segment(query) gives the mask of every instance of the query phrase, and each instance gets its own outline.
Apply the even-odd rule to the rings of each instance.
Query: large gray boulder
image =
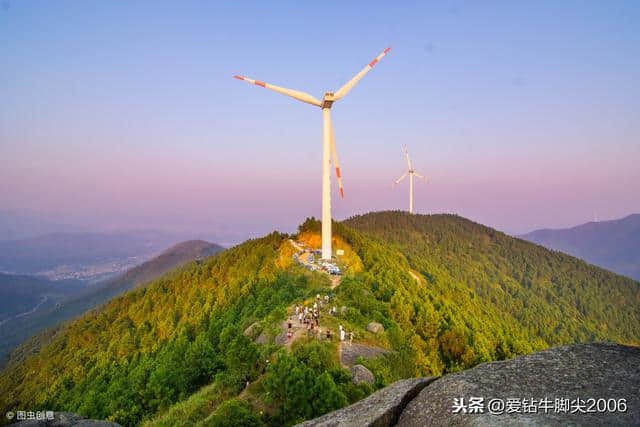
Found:
[[[633,347],[603,343],[560,347],[534,353],[506,361],[486,363],[462,372],[445,376],[427,387],[413,400],[409,403],[399,419],[398,426],[450,426],[573,425],[640,425],[640,347]],[[469,413],[470,398],[482,398],[483,413]],[[488,408],[491,399],[505,402],[503,411],[497,405],[494,411],[503,414],[491,414]],[[462,399],[468,412],[454,413],[454,399]],[[507,413],[507,399],[512,399],[510,410],[515,412]],[[528,409],[525,413],[524,399],[528,399]],[[535,399],[535,412],[531,400]]]
[[[515,426],[549,425],[553,426],[610,425],[617,426],[640,425],[640,347],[599,343],[552,348],[506,361],[486,363],[462,372],[442,377],[399,381],[350,406],[301,424],[305,426],[402,426],[406,427],[429,426]],[[496,414],[490,413],[490,401],[504,404],[491,407]],[[482,411],[470,410],[481,407]]]
[[[272,342],[272,340],[269,334],[266,330],[263,330],[259,335],[254,341],[256,344],[263,345],[268,344]]]
[[[73,413],[67,412],[54,412],[53,415],[54,415],[53,419],[35,420],[27,420],[18,422],[10,425],[11,426],[28,427],[121,427],[121,425],[117,423],[108,421],[88,419],[87,417]]]
[[[358,426],[367,427],[378,427],[394,425],[406,404],[412,399],[435,378],[419,378],[398,381],[389,386],[374,393],[362,400],[348,407],[330,413],[315,419],[304,422],[297,426],[348,427]]]
[[[377,322],[371,322],[366,326],[367,331],[377,334],[385,331],[383,325]]]
[[[373,385],[375,381],[375,377],[373,373],[369,369],[362,365],[353,365],[350,369],[352,376],[352,380],[353,384],[357,385],[361,383],[366,383],[370,385]]]
[[[361,357],[366,360],[372,359],[391,352],[391,350],[378,347],[354,343],[344,342],[340,344],[340,360],[342,364],[348,367],[355,365],[358,358]]]

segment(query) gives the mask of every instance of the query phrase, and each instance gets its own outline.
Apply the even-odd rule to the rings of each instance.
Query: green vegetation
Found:
[[[276,361],[268,367],[264,380],[264,388],[266,392],[266,403],[271,404],[275,403],[277,410],[269,423],[276,425],[291,425],[343,407],[369,394],[371,390],[367,384],[352,385],[350,372],[341,367],[336,357],[335,346],[325,343],[321,343],[313,340],[309,342],[295,342],[291,356],[284,350],[280,350],[276,355]]]
[[[252,240],[118,298],[107,305],[64,326],[39,353],[12,362],[0,377],[0,411],[29,407],[71,411],[132,426],[144,421],[146,425],[290,425],[357,401],[373,391],[368,385],[353,386],[350,373],[340,365],[335,344],[303,338],[293,343],[290,350],[270,344],[258,345],[242,332],[255,322],[265,331],[277,331],[290,306],[329,291],[329,279],[325,274],[308,272],[289,261],[292,251],[287,245],[288,236],[273,233],[261,239]],[[356,332],[357,341],[392,349],[392,354],[363,362],[376,375],[375,389],[404,377],[441,374],[468,368],[484,361],[498,360],[559,344],[599,340],[640,344],[640,283],[589,265],[579,260],[520,240],[452,215],[410,215],[399,212],[384,212],[355,217],[333,227],[356,268],[343,277],[332,303],[340,307],[338,318],[325,317],[322,324],[335,329],[338,323]],[[300,234],[310,239],[320,226],[311,218],[300,227]],[[371,320],[381,323],[386,331],[378,336],[364,330]]]
[[[0,329],[0,368],[9,351],[29,337],[47,328],[51,328],[101,305],[118,295],[122,294],[131,289],[145,284],[177,268],[195,260],[207,257],[222,250],[220,246],[202,241],[186,241],[173,246],[155,257],[131,269],[119,276],[89,287],[78,281],[59,281],[51,282],[26,276],[14,276],[12,277],[28,279],[28,282],[11,283],[4,280],[6,276],[0,274],[0,301],[14,303],[25,300],[30,302],[29,308],[21,309],[17,312],[25,312],[36,305],[33,299],[47,294],[48,298],[37,311],[32,314],[11,320]],[[19,353],[11,355],[15,359],[33,352],[32,346],[22,346]],[[27,283],[35,281],[48,286],[39,292]],[[15,294],[17,289],[22,298],[11,298],[11,293]],[[39,339],[35,347],[48,340]],[[31,301],[22,297],[31,294]],[[0,303],[0,313],[2,313],[2,303]],[[0,315],[1,320],[4,316]]]
[[[428,293],[441,296],[455,302],[456,311],[465,312],[469,306],[483,309],[474,311],[486,323],[508,320],[509,329],[522,331],[528,343],[534,341],[545,346],[599,340],[608,340],[632,344],[640,343],[640,315],[636,308],[640,305],[640,283],[593,266],[579,259],[532,244],[454,215],[410,215],[400,212],[383,212],[349,219],[345,224],[366,235],[373,236],[402,255],[408,266],[423,275]],[[468,315],[464,322],[471,322]]]
[[[201,263],[161,279],[147,287],[133,291],[114,300],[98,311],[91,312],[71,323],[42,351],[20,363],[10,363],[0,379],[0,407],[45,407],[77,412],[97,418],[108,418],[126,425],[134,425],[145,417],[182,399],[217,378],[232,392],[238,393],[247,381],[253,381],[262,372],[267,347],[259,347],[242,334],[243,328],[255,321],[274,316],[281,319],[290,302],[322,287],[321,281],[313,281],[309,275],[294,274],[278,269],[274,261],[284,236],[274,233],[264,238],[251,241]]]
[[[171,427],[182,426],[191,426],[202,425],[205,419],[211,415],[219,405],[226,401],[235,397],[233,390],[226,388],[221,377],[212,383],[202,388],[185,399],[175,404],[152,420],[144,423],[145,426]]]
[[[243,401],[235,399],[231,399],[226,401],[216,409],[216,411],[207,419],[205,424],[208,425],[218,427],[235,427],[239,426],[248,427],[259,427],[264,425],[258,416],[252,413],[251,408]]]

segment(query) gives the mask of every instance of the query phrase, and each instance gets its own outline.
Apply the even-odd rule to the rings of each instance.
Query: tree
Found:
[[[212,415],[205,420],[205,425],[213,427],[262,427],[264,424],[251,410],[247,402],[236,399],[224,401]]]
[[[313,416],[318,416],[343,407],[347,405],[347,398],[338,388],[329,373],[326,371],[318,377],[312,390],[312,396]]]

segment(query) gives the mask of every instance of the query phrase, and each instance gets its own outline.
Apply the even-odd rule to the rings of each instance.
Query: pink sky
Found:
[[[391,185],[405,170],[400,146],[407,144],[417,170],[430,178],[427,184],[416,184],[415,205],[418,213],[455,213],[508,232],[519,233],[542,227],[566,227],[598,219],[612,219],[640,211],[640,29],[640,10],[634,2],[610,4],[589,3],[577,8],[567,3],[504,4],[498,9],[474,3],[454,7],[420,3],[412,7],[370,6],[365,14],[356,6],[332,3],[246,8],[239,4],[184,3],[159,7],[143,2],[122,7],[111,3],[40,5],[17,2],[0,14],[3,42],[0,46],[0,94],[0,208],[35,210],[99,228],[159,227],[213,231],[223,227],[243,234],[293,230],[307,216],[320,216],[321,111],[232,78],[237,73],[320,95],[338,87],[390,43],[394,49],[332,111],[347,199],[334,201],[334,216],[339,219],[374,210],[408,208],[407,182],[392,190]],[[308,22],[332,22],[332,32],[321,38],[308,27]]]

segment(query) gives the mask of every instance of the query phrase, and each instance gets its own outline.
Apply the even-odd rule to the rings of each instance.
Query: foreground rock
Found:
[[[355,365],[349,369],[352,375],[352,380],[353,384],[357,385],[361,383],[366,383],[369,385],[373,385],[375,381],[375,377],[373,373],[363,365]]]
[[[89,419],[87,417],[73,413],[65,412],[54,412],[54,419],[50,420],[27,420],[12,424],[10,426],[29,427],[121,427],[121,425],[113,422]]]
[[[609,344],[589,344],[555,348],[523,356],[507,361],[486,363],[466,371],[442,377],[425,389],[407,406],[399,420],[398,426],[425,426],[466,425],[471,426],[552,425],[640,425],[640,348]],[[483,398],[484,407],[483,413],[463,413],[453,413],[454,399],[463,398],[466,405],[472,397]],[[513,398],[511,410],[520,412],[507,413],[506,406],[502,415],[492,415],[486,407],[491,398],[506,401]],[[529,414],[524,411],[524,398],[529,399]],[[558,402],[556,408],[556,399],[569,399],[568,405]],[[604,399],[605,405],[601,404],[598,412],[598,399]],[[548,399],[551,403],[540,404],[541,399]],[[530,400],[535,398],[535,413]],[[587,400],[594,398],[595,404]]]
[[[349,427],[358,426],[369,426],[373,427],[394,425],[405,406],[425,387],[436,378],[419,378],[399,381],[372,394],[368,397],[350,406],[298,425],[299,426]]]
[[[399,381],[350,406],[301,424],[305,426],[402,426],[406,427],[445,426],[578,425],[640,425],[640,347],[598,343],[554,348],[506,361],[486,363],[462,372],[442,377]],[[490,401],[499,403],[490,410]],[[454,413],[455,404],[459,411]]]

